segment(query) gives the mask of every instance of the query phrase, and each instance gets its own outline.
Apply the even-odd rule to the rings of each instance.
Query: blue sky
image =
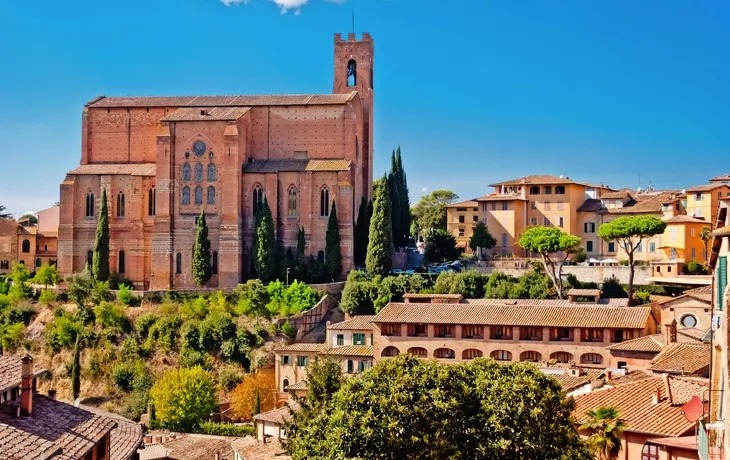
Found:
[[[375,176],[387,169],[391,150],[401,145],[413,202],[425,191],[448,187],[465,199],[487,193],[489,183],[530,174],[553,174],[620,187],[646,186],[682,188],[705,183],[710,176],[730,172],[730,2],[659,0],[595,2],[564,0],[554,2],[462,0],[248,0],[130,0],[122,1],[0,1],[0,59],[0,133],[3,147],[0,180],[0,202],[16,214],[43,208],[58,200],[58,184],[80,159],[80,120],[83,104],[98,95],[248,94],[269,93],[326,93],[332,90],[332,33],[350,31],[353,8],[357,32],[369,31],[375,39]]]

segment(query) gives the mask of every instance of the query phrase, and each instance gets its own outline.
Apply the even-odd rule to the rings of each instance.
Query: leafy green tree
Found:
[[[107,281],[110,273],[109,262],[109,242],[110,236],[109,232],[108,211],[106,189],[102,189],[102,194],[99,215],[96,232],[95,241],[93,249],[92,270],[93,278],[97,281]]]
[[[33,282],[37,284],[42,284],[48,290],[48,286],[52,286],[59,282],[58,271],[55,265],[42,265],[35,273],[35,278],[33,278]]]
[[[389,190],[387,178],[384,176],[381,182],[375,189],[375,195],[373,207],[373,214],[370,224],[369,237],[369,241],[366,258],[366,267],[368,272],[371,276],[382,275],[387,275],[390,271],[392,265],[393,243],[391,212]]]
[[[255,251],[253,255],[256,274],[265,284],[274,278],[276,255],[276,241],[273,220],[271,210],[265,197],[258,214],[255,237],[256,243]]]
[[[216,400],[216,382],[209,372],[198,366],[189,368],[175,368],[167,370],[156,380],[150,391],[150,400],[154,404],[157,418],[160,426],[170,430],[188,432],[192,431],[219,409]]]
[[[657,217],[649,215],[639,215],[637,216],[626,216],[620,217],[610,222],[602,224],[598,229],[597,233],[598,237],[605,241],[616,241],[627,253],[629,265],[629,280],[627,288],[629,303],[633,300],[635,265],[635,252],[642,243],[643,239],[662,234],[666,228],[667,224]]]
[[[7,212],[6,206],[2,205],[0,205],[0,219],[11,219],[12,217],[12,213]]]
[[[459,251],[456,245],[456,238],[449,232],[441,229],[437,229],[430,232],[426,240],[425,251],[424,257],[427,262],[436,263],[447,261],[453,261],[459,257]]]
[[[71,376],[72,384],[72,390],[73,400],[75,401],[78,399],[80,391],[80,383],[81,365],[80,361],[81,345],[81,340],[80,335],[77,335],[75,345],[73,359],[73,364]]]
[[[347,281],[342,293],[342,298],[340,302],[340,308],[345,312],[352,315],[375,314],[375,305],[374,303],[378,296],[378,291],[371,281]]]
[[[299,412],[294,413],[291,426],[287,427],[288,438],[286,449],[294,460],[358,458],[403,460],[470,459],[477,460],[538,458],[542,460],[587,460],[592,458],[589,449],[581,440],[571,420],[574,401],[565,397],[558,383],[533,366],[523,363],[503,365],[491,360],[480,358],[454,365],[419,359],[407,354],[382,361],[356,379],[345,379],[330,395],[308,395]],[[310,372],[308,382],[311,393],[313,384]]]
[[[22,221],[27,219],[31,225],[34,225],[38,223],[38,219],[36,215],[29,213],[27,213],[23,215],[17,220]]]
[[[193,259],[192,263],[193,279],[197,285],[202,286],[210,279],[212,272],[210,242],[208,235],[208,228],[205,216],[205,212],[201,211],[198,221],[196,234],[196,238],[193,249]]]
[[[340,243],[340,236],[335,201],[333,200],[326,233],[325,256],[325,262],[329,276],[334,279],[338,279],[342,271],[342,261]]]
[[[707,266],[709,263],[709,241],[713,239],[711,229],[709,226],[703,226],[700,233],[699,237],[704,245],[704,256],[703,254],[704,264]]]
[[[435,292],[441,294],[459,294],[468,299],[484,298],[486,285],[490,277],[482,274],[475,270],[468,270],[463,272],[444,272],[440,273],[436,280],[434,287]]]
[[[589,418],[585,423],[580,426],[580,430],[590,430],[592,433],[589,439],[589,444],[594,450],[597,460],[615,460],[618,456],[621,449],[621,436],[623,432],[627,427],[626,423],[620,419],[620,412],[616,407],[608,406],[588,411],[585,415]]]
[[[420,232],[427,237],[430,232],[437,229],[446,231],[447,205],[454,203],[459,199],[458,195],[451,191],[447,190],[436,190],[422,197],[418,203],[412,208],[413,217]]]
[[[482,254],[482,250],[488,250],[496,246],[497,242],[495,238],[492,236],[487,227],[483,222],[478,222],[474,227],[472,236],[469,241],[469,247],[478,254],[481,259]]]
[[[519,245],[524,249],[528,251],[540,254],[545,271],[552,281],[555,287],[558,298],[564,299],[564,282],[562,276],[562,271],[563,265],[568,258],[579,250],[581,241],[580,237],[568,234],[556,227],[535,226],[527,229],[522,235],[519,240]]]
[[[357,218],[354,229],[354,263],[356,267],[363,267],[365,263],[366,254],[368,242],[369,223],[368,202],[365,196],[363,196],[360,205]]]
[[[12,280],[12,284],[8,292],[8,296],[10,300],[15,302],[29,297],[33,292],[32,287],[27,283],[30,278],[30,274],[23,263],[14,263],[10,278]]]

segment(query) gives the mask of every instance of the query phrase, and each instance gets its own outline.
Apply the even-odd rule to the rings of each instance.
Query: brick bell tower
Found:
[[[342,35],[337,32],[334,36],[334,78],[333,93],[337,94],[342,93],[358,92],[363,107],[364,125],[364,135],[361,142],[362,164],[362,183],[365,189],[362,194],[371,200],[372,188],[373,160],[372,144],[373,136],[373,101],[374,95],[373,82],[374,43],[370,33],[362,32],[361,40],[357,40],[355,33],[349,33],[346,40],[342,40]]]

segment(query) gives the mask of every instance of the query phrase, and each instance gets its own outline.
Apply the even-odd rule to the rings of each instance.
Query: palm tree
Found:
[[[703,241],[705,248],[705,252],[704,256],[705,260],[705,266],[708,266],[709,261],[709,257],[708,242],[712,239],[711,228],[708,226],[703,226],[700,233],[699,238]]]
[[[0,219],[8,219],[12,218],[12,214],[6,211],[6,207],[4,205],[0,205]]]
[[[608,406],[585,412],[589,420],[579,427],[582,430],[590,430],[594,432],[589,439],[589,443],[596,453],[597,460],[616,460],[621,449],[621,436],[623,432],[627,427],[626,423],[620,419],[620,413],[617,408]]]

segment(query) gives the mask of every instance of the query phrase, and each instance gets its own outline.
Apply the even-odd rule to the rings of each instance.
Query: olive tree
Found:
[[[602,224],[597,231],[597,235],[604,241],[615,241],[624,249],[627,254],[629,265],[629,280],[627,289],[628,293],[629,302],[632,302],[635,267],[635,253],[637,249],[642,243],[645,238],[651,237],[657,235],[662,234],[666,228],[667,224],[657,217],[648,215],[640,215],[638,216],[626,216],[620,217],[610,222]]]
[[[562,269],[565,262],[573,254],[580,250],[580,245],[581,239],[577,236],[566,233],[556,227],[535,226],[528,229],[523,233],[519,240],[519,244],[523,249],[540,254],[546,272],[554,284],[558,298],[564,299],[564,285],[562,277]]]

